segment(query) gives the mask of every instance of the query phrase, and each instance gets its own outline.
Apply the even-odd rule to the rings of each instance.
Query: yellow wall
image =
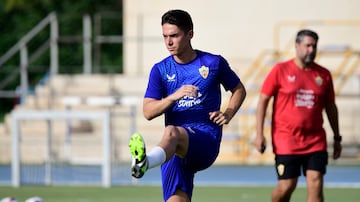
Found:
[[[319,32],[320,38],[319,46],[332,45],[349,45],[355,49],[360,50],[360,11],[360,0],[305,0],[301,1],[289,0],[253,0],[249,1],[237,0],[212,1],[206,0],[184,0],[180,1],[168,0],[124,0],[124,33],[127,40],[124,47],[124,66],[126,74],[131,75],[147,74],[153,64],[168,55],[162,41],[160,21],[161,15],[168,10],[178,8],[189,11],[193,18],[195,35],[193,41],[194,48],[220,54],[227,58],[234,68],[240,72],[248,67],[251,63],[262,50],[275,48],[274,39],[275,41],[274,31],[279,23],[290,21],[311,21],[316,23],[307,27]],[[295,26],[286,26],[281,28],[279,45],[281,49],[287,43],[292,41],[294,35],[299,28]],[[356,20],[356,26],[346,26],[334,25],[335,21]],[[141,42],[138,37],[143,37]],[[324,20],[328,24],[323,24]]]
[[[287,46],[291,56],[293,52],[294,37],[302,22],[308,22],[303,27],[315,30],[320,35],[319,50],[329,46],[334,47],[347,46],[352,49],[350,63],[359,58],[360,44],[360,0],[304,0],[300,1],[290,0],[224,0],[220,1],[198,0],[124,0],[124,33],[127,40],[124,46],[124,67],[126,75],[137,75],[146,77],[152,65],[169,55],[162,41],[162,35],[160,22],[162,14],[170,9],[185,9],[193,16],[195,34],[192,42],[194,48],[203,50],[223,55],[245,83],[249,93],[242,109],[253,111],[256,105],[258,96],[257,89],[258,83],[253,84],[247,81],[248,75],[259,69],[261,65],[254,66],[250,68],[252,64],[264,50],[276,50],[283,51]],[[344,137],[344,142],[351,143],[355,142],[359,143],[358,133],[359,129],[359,113],[360,108],[358,95],[360,94],[360,69],[358,64],[356,71],[348,74],[342,93],[352,96],[338,96],[337,100],[340,118],[340,130]],[[240,132],[243,136],[244,145],[249,145],[254,135],[254,113],[247,116],[240,116],[233,120],[231,126],[239,127]],[[339,72],[345,74],[339,66],[344,60],[344,55],[326,54],[320,53],[317,57],[320,63],[334,73]],[[237,157],[260,160],[252,155],[259,156],[252,147],[242,147],[244,151]],[[324,125],[328,133],[329,142],[332,140],[332,132],[326,118]],[[336,86],[343,81],[342,75],[333,81]],[[268,64],[269,69],[272,61],[260,61]],[[271,148],[268,153],[272,162]],[[260,81],[265,74],[257,77]],[[244,126],[252,130],[244,130]]]

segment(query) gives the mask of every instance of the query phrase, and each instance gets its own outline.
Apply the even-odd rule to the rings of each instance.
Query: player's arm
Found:
[[[226,124],[232,119],[241,106],[245,99],[246,95],[246,90],[242,82],[239,82],[239,83],[235,88],[231,90],[232,94],[230,98],[228,106],[224,112],[226,118],[228,116]]]
[[[151,98],[144,98],[143,103],[143,112],[144,116],[147,120],[151,120],[156,117],[161,115],[162,114],[172,105],[174,101],[170,99],[166,98],[159,100]]]
[[[172,94],[160,100],[152,98],[144,98],[143,105],[143,113],[145,118],[149,120],[161,115],[178,100],[185,96],[193,97],[197,97],[198,92],[198,88],[196,86],[192,85],[184,85]]]
[[[254,141],[254,144],[256,148],[259,152],[263,153],[265,149],[266,141],[264,134],[264,123],[266,112],[270,98],[270,97],[262,93],[261,93],[259,97],[258,103],[256,111],[256,137]]]
[[[329,123],[331,127],[334,134],[334,149],[333,158],[336,159],[340,157],[342,148],[341,145],[341,138],[339,130],[338,119],[338,111],[337,107],[335,103],[331,103],[325,107],[325,109]]]
[[[218,112],[210,112],[210,119],[214,122],[219,125],[228,124],[233,117],[236,113],[242,104],[246,96],[246,91],[244,86],[240,81],[237,86],[235,88],[231,89],[231,93],[232,93],[227,107],[224,112],[216,111]]]
[[[333,131],[335,137],[338,136],[340,136],[338,122],[338,111],[337,107],[335,103],[333,103],[326,106],[325,109],[327,116],[328,119],[331,127]]]

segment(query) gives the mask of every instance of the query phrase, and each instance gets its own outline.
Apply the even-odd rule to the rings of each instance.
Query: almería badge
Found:
[[[315,79],[316,83],[320,86],[322,85],[323,81],[323,79],[319,76],[318,75]]]
[[[201,66],[199,69],[199,72],[201,76],[205,79],[208,77],[209,72],[209,68],[205,66]]]
[[[279,164],[277,167],[277,171],[280,177],[281,176],[283,175],[285,170],[285,166],[283,164]]]

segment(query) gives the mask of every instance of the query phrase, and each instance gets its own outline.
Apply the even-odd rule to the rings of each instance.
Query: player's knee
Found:
[[[320,172],[314,171],[307,171],[306,179],[307,183],[307,186],[313,188],[321,188],[323,185],[323,176]]]
[[[178,127],[171,125],[169,125],[165,127],[164,135],[166,138],[173,139],[178,139],[180,134],[180,132],[178,128]]]
[[[291,196],[291,195],[296,188],[297,183],[290,181],[292,182],[282,183],[284,184],[279,184],[276,189],[279,195],[280,194],[282,196],[286,197]]]
[[[272,201],[275,202],[286,201],[290,201],[291,196],[294,190],[294,189],[289,188],[291,187],[286,188],[282,187],[283,188],[278,187],[274,189],[272,193]]]

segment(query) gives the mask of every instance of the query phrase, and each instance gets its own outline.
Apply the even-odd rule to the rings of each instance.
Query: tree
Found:
[[[81,24],[83,15],[87,14],[93,17],[98,13],[112,12],[119,13],[119,19],[111,22],[116,24],[108,25],[104,22],[103,32],[106,32],[122,34],[122,2],[119,0],[80,0],[76,1],[70,0],[0,0],[0,57],[15,44],[38,23],[50,13],[56,11],[59,20],[60,36],[66,36],[73,35],[82,36]],[[82,64],[82,44],[74,45],[67,44],[63,47],[59,48],[59,59],[63,64],[62,73],[79,73],[73,67]],[[102,50],[103,58],[102,63],[111,67],[113,61],[122,62],[122,49],[120,44],[116,47],[108,48],[105,46]],[[32,63],[32,65],[39,68],[34,68],[30,70],[29,75],[32,79],[38,79],[46,72],[41,67],[49,65],[49,59],[48,55],[44,55]],[[5,78],[19,66],[19,55],[7,62],[5,66],[0,66],[0,83]],[[13,99],[8,99],[0,97],[0,122],[2,114],[12,109],[13,105]],[[32,40],[28,45],[29,53],[39,45],[43,39],[48,37],[49,33],[44,32]],[[6,86],[0,90],[15,89],[19,82],[18,78]],[[105,68],[105,72],[119,72],[122,68],[112,69]]]

